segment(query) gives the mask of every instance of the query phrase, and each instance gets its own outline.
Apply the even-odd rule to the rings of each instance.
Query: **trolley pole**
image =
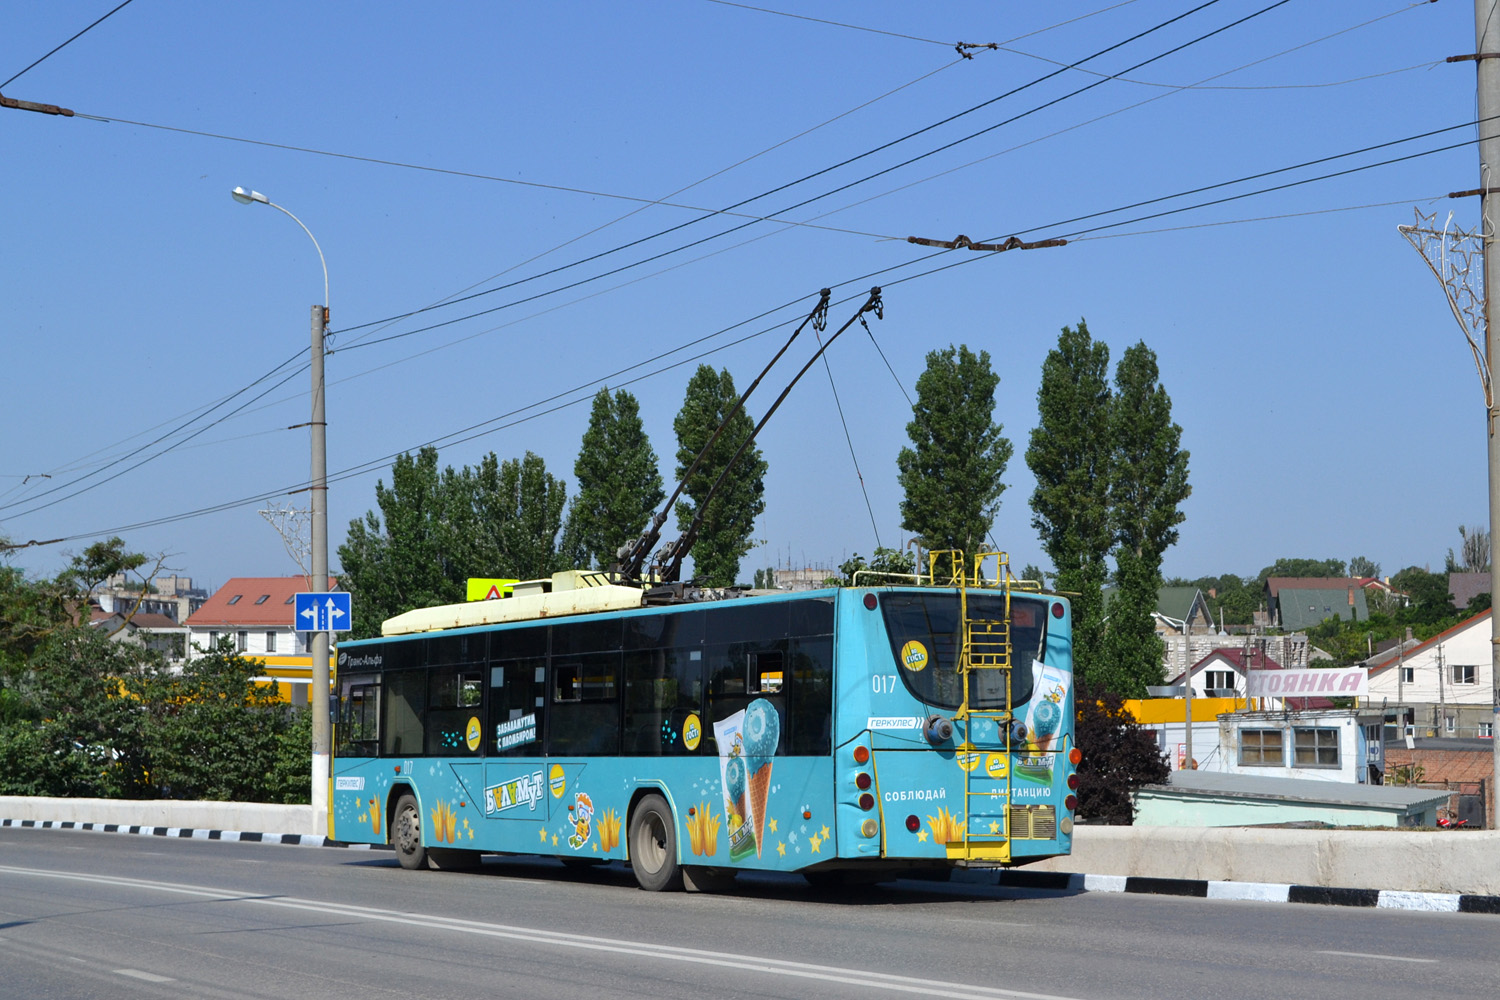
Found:
[[[328,591],[328,562],[325,395],[324,361],[327,307],[315,304],[312,308],[311,341],[312,410],[311,415],[311,592],[320,593]],[[312,633],[311,654],[312,769],[311,791],[315,828],[331,837],[329,802],[331,740],[329,655],[330,633],[320,631]]]
[[[1497,258],[1495,214],[1500,214],[1500,200],[1491,206],[1491,193],[1500,194],[1500,120],[1500,50],[1500,0],[1475,0],[1477,100],[1480,156],[1481,227],[1484,267],[1485,356],[1488,373],[1500,368],[1500,345],[1497,341],[1494,316],[1495,303],[1500,300],[1500,262]],[[1497,435],[1497,410],[1491,391],[1487,404],[1486,423],[1488,466],[1491,589],[1492,601],[1499,591],[1496,576],[1500,566],[1500,488],[1500,439]],[[1491,732],[1493,771],[1487,787],[1490,829],[1500,829],[1500,796],[1497,792],[1497,780],[1500,776],[1500,631],[1496,631],[1500,618],[1492,611],[1491,679],[1492,683]]]

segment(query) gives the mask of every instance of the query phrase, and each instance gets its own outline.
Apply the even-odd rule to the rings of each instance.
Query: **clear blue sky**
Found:
[[[778,346],[789,325],[733,346],[735,338],[794,322],[830,284],[840,324],[873,282],[885,284],[886,318],[871,329],[908,393],[929,351],[958,341],[989,352],[1001,377],[995,414],[1016,446],[993,536],[1017,564],[1045,561],[1030,519],[1026,449],[1042,361],[1063,326],[1084,318],[1116,357],[1139,339],[1155,349],[1191,461],[1192,495],[1167,574],[1254,573],[1279,556],[1372,557],[1386,569],[1441,562],[1460,525],[1486,519],[1483,405],[1472,362],[1432,275],[1396,231],[1418,205],[1472,227],[1478,202],[1444,197],[1480,185],[1474,146],[1088,234],[1057,250],[937,256],[903,237],[1045,238],[1474,139],[1473,128],[1075,224],[1065,220],[1473,121],[1474,65],[1441,62],[1475,47],[1468,1],[1295,0],[1071,98],[1101,77],[1073,69],[842,168],[834,165],[992,99],[1192,9],[1191,1],[924,4],[767,2],[802,19],[706,0],[621,4],[199,3],[137,0],[2,89],[7,96],[65,106],[112,122],[0,110],[7,432],[0,459],[0,533],[14,540],[70,538],[11,556],[31,573],[52,572],[89,541],[134,524],[306,485],[307,390],[308,313],[323,287],[313,245],[284,215],[228,197],[235,184],[260,190],[304,220],[328,256],[335,352],[327,359],[331,543],[368,508],[391,455],[436,440],[445,465],[537,452],[568,484],[591,393],[705,350],[743,386]],[[910,409],[869,338],[857,326],[828,353],[876,523],[867,512],[824,370],[811,370],[764,432],[768,504],[742,575],[771,562],[836,564],[849,554],[902,543],[895,464]],[[117,533],[203,583],[296,571],[254,504]],[[118,0],[21,1],[5,8],[0,80],[11,75],[113,7]],[[617,196],[719,209],[832,166],[827,173],[735,210],[830,228],[761,222],[687,250],[680,247],[749,220],[721,215],[556,274],[388,325],[350,328],[575,262],[698,218],[698,213]],[[1084,65],[1113,75],[1267,7],[1273,0],[1223,0]],[[669,482],[675,449],[671,425],[694,362],[631,383]],[[190,419],[295,356],[285,384],[189,441],[182,440],[271,384]],[[464,172],[437,173],[177,132],[132,122]],[[614,372],[741,322],[735,331],[621,376]],[[757,417],[795,368],[784,362],[750,405]],[[1005,45],[957,59],[955,40]],[[594,281],[602,272],[671,250],[670,256]],[[373,345],[370,341],[451,319],[452,324]]]

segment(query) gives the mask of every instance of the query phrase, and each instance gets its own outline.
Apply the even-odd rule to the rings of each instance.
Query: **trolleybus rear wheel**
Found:
[[[651,891],[680,888],[681,884],[681,872],[677,859],[675,821],[670,807],[662,796],[652,793],[642,799],[631,816],[629,830],[630,859],[634,875],[641,888]]]
[[[420,811],[415,797],[410,794],[403,794],[397,801],[390,832],[391,842],[401,866],[409,870],[421,870],[427,868],[427,849],[422,845]]]

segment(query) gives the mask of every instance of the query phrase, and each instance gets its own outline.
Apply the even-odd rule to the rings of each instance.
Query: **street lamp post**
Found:
[[[236,187],[230,194],[240,204],[262,203],[276,209],[295,221],[310,238],[318,252],[323,271],[325,296],[322,305],[313,305],[311,312],[311,513],[311,591],[321,593],[328,589],[328,563],[325,394],[324,364],[326,325],[328,318],[328,278],[326,260],[315,237],[295,215],[258,192]],[[312,760],[311,791],[315,828],[330,836],[329,811],[330,755],[331,748],[329,654],[329,632],[312,632],[311,655],[312,692],[310,702],[312,717]]]

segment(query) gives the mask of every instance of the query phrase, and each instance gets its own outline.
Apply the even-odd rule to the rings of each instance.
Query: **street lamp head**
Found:
[[[250,204],[254,202],[269,204],[269,199],[264,195],[256,191],[246,191],[243,187],[237,186],[231,192],[233,199],[242,204]]]

